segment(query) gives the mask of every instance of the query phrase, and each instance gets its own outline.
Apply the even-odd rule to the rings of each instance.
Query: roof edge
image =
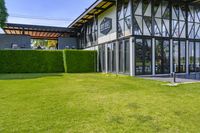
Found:
[[[97,0],[88,8],[79,16],[70,24],[69,25],[67,28],[72,28],[72,26],[80,20],[83,16],[87,15],[87,13],[91,11],[93,9],[99,4],[104,1],[109,2],[116,2],[116,0]]]

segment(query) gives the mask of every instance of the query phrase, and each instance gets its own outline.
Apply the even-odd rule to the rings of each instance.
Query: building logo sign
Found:
[[[100,33],[105,34],[103,35],[107,35],[112,29],[112,19],[110,18],[105,17],[103,21],[101,22],[100,27]]]

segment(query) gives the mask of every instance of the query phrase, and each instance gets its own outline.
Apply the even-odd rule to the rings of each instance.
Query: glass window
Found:
[[[136,75],[148,75],[152,74],[152,48],[151,39],[136,39],[135,50],[136,56],[135,54],[136,60]]]
[[[189,45],[189,68],[190,72],[194,72],[195,70],[195,49],[194,42],[190,42]]]
[[[130,72],[130,47],[129,40],[126,40],[125,43],[124,49],[125,48],[124,52],[125,52],[124,56],[125,60],[124,59],[125,63],[125,73],[129,74]]]
[[[186,71],[186,45],[185,41],[180,41],[180,73],[185,73]]]
[[[112,72],[115,73],[116,71],[116,45],[117,44],[113,43],[112,48]]]
[[[111,72],[112,70],[112,44],[108,44],[107,47],[107,62],[108,72]]]
[[[136,75],[142,75],[143,73],[144,64],[143,60],[144,62],[143,57],[143,43],[142,39],[136,39],[135,48],[135,52],[136,56],[135,54],[136,62]]]
[[[196,60],[195,61],[196,67],[196,71],[199,72],[200,72],[200,42],[196,42],[195,45],[196,46],[195,49],[195,56]]]
[[[173,61],[174,67],[174,71],[177,72],[179,71],[179,41],[174,41],[173,44]]]
[[[100,47],[99,45],[99,69],[101,72],[105,72],[105,45],[101,45]]]
[[[123,41],[120,41],[119,46],[119,72],[122,73],[124,72],[124,48]]]
[[[145,49],[144,53],[145,51],[144,56],[145,56],[144,59],[144,65],[145,69],[144,70],[144,74],[152,74],[152,47],[151,40],[149,39],[145,39],[143,40],[144,46],[144,51]]]
[[[174,41],[173,46],[173,54],[174,60],[173,58],[174,64],[174,71],[176,71],[178,73],[185,73],[186,71],[186,45],[185,41]]]
[[[166,74],[170,73],[170,44],[168,40],[156,40],[156,74]]]

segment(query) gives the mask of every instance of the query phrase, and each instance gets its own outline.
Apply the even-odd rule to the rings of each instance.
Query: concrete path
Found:
[[[183,75],[177,75],[176,82],[176,83],[180,84],[185,83],[195,83],[200,82],[200,75],[199,73],[197,74]],[[156,80],[166,82],[173,83],[173,78],[169,76],[158,76],[150,77],[144,76],[140,76],[140,77],[145,79]]]

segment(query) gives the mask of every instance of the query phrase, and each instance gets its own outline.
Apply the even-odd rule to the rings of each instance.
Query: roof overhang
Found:
[[[94,3],[84,12],[75,20],[68,26],[70,28],[77,29],[79,28],[92,19],[94,19],[95,16],[97,16],[105,11],[109,8],[113,6],[116,2],[116,0],[98,0]]]
[[[18,35],[28,35],[32,38],[39,38],[37,39],[41,38],[42,40],[42,38],[49,39],[58,39],[56,38],[64,36],[73,32],[72,30],[68,28],[60,27],[45,26],[31,25],[19,24],[7,23],[5,27],[3,29],[5,33],[5,34]]]

